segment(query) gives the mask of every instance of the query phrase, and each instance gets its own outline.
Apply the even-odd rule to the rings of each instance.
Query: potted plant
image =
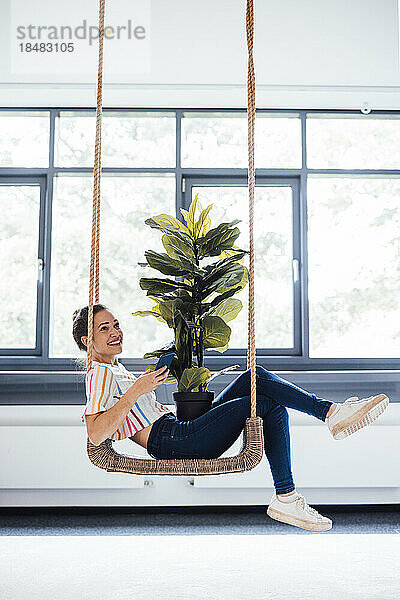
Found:
[[[144,277],[140,279],[140,286],[155,303],[151,310],[137,311],[131,314],[141,316],[152,316],[174,330],[174,341],[161,348],[145,354],[143,358],[158,358],[166,352],[175,352],[166,383],[177,383],[178,391],[173,394],[177,409],[177,419],[186,420],[198,417],[211,407],[215,392],[207,391],[208,384],[217,376],[240,365],[233,365],[212,375],[204,365],[204,349],[211,349],[223,352],[227,349],[231,331],[228,321],[233,320],[242,308],[242,302],[232,297],[245,287],[248,281],[248,269],[243,265],[244,255],[250,253],[237,247],[233,244],[241,233],[236,225],[240,220],[234,220],[211,228],[210,212],[212,204],[203,210],[196,194],[188,210],[181,209],[185,223],[168,214],[160,214],[145,220],[146,224],[163,232],[162,243],[166,252],[160,253],[150,250],[144,251],[148,265],[165,275],[180,279]],[[154,370],[154,363],[145,370]],[[218,258],[212,262],[212,257]]]

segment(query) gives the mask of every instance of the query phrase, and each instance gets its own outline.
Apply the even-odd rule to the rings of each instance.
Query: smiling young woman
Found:
[[[96,445],[108,438],[118,440],[128,437],[146,449],[149,435],[154,421],[171,411],[156,400],[154,390],[165,381],[169,371],[162,367],[158,371],[142,374],[137,378],[118,361],[117,357],[122,351],[123,333],[118,320],[103,304],[96,304],[93,309],[94,335],[92,369],[86,374],[86,390],[87,404],[81,420],[85,417],[87,430],[89,439]],[[88,306],[74,312],[73,319],[73,334],[75,341],[80,349],[86,351],[88,342]]]

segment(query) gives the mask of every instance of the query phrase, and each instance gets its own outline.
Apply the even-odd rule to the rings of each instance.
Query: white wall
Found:
[[[252,470],[244,473],[213,476],[145,476],[106,472],[93,466],[86,455],[86,428],[80,421],[81,406],[0,406],[0,450],[2,458],[0,473],[0,506],[176,506],[267,505],[273,491],[273,482],[265,454],[260,464]],[[325,424],[307,414],[289,409],[293,474],[296,486],[307,497],[309,504],[375,504],[400,503],[400,470],[398,462],[398,443],[400,428],[400,403],[393,402],[375,423],[343,440],[333,440]],[[116,450],[125,454],[151,459],[144,449],[128,440],[114,443]],[[240,438],[222,456],[236,455],[241,449]]]
[[[397,0],[255,0],[256,39],[255,56],[257,92],[257,105],[261,107],[311,107],[359,108],[363,102],[369,102],[373,108],[400,108]],[[245,107],[247,55],[244,25],[246,0],[149,0],[150,16],[148,33],[150,46],[150,67],[139,73],[130,54],[114,55],[110,44],[106,53],[104,106],[163,107]],[[94,69],[89,73],[68,73],[61,68],[41,73],[16,73],[11,62],[12,33],[11,28],[11,3],[21,0],[0,0],[0,23],[2,51],[0,55],[0,106],[64,106],[94,106],[96,74]],[[43,9],[70,7],[71,24],[78,24],[85,19],[96,24],[96,2],[79,2],[75,0],[41,0],[40,4],[26,1],[26,6],[40,7],[39,25]],[[132,12],[128,15],[121,10],[125,0],[107,0],[106,23],[125,23],[128,16],[135,22],[135,3],[131,0]]]

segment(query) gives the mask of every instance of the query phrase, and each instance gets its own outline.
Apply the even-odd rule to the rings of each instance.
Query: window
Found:
[[[398,141],[400,137],[400,115],[376,115],[332,114],[323,115],[316,113],[308,116],[307,121],[307,167],[314,169],[400,169],[400,149]]]
[[[364,116],[357,111],[285,110],[257,109],[255,147],[256,179],[255,208],[255,282],[257,362],[273,370],[398,369],[399,322],[400,194],[400,111],[376,112]],[[75,309],[87,304],[89,275],[95,121],[94,109],[0,109],[0,266],[1,270],[0,369],[75,371],[75,358],[81,356],[72,339],[72,315]],[[173,341],[173,331],[155,319],[131,316],[134,311],[150,309],[154,303],[139,286],[139,278],[162,275],[145,265],[145,249],[164,251],[160,232],[145,225],[145,219],[165,211],[179,218],[197,192],[202,206],[212,203],[212,224],[241,218],[238,245],[248,250],[247,119],[246,109],[208,110],[103,108],[101,255],[100,299],[116,313],[126,333],[123,358],[131,370],[143,370],[143,355]],[[226,352],[206,350],[206,365],[214,371],[236,363],[246,367],[248,324],[248,285],[236,296],[244,305],[232,324],[232,337]]]
[[[294,294],[292,278],[293,242],[293,206],[299,190],[295,184],[279,184],[261,180],[255,188],[255,215],[262,215],[262,219],[255,219],[254,228],[255,262],[255,308],[257,317],[256,338],[256,346],[262,354],[269,348],[271,353],[283,348],[291,349],[295,346],[294,329]],[[241,233],[235,243],[238,248],[249,249],[248,189],[244,180],[241,186],[235,184],[231,185],[210,181],[208,185],[192,185],[190,202],[197,193],[203,207],[213,204],[209,216],[214,224],[240,219],[237,225]],[[230,349],[238,351],[247,347],[248,317],[248,285],[233,297],[242,301],[243,307],[232,324],[232,332],[229,344]]]
[[[400,241],[400,179],[383,177],[311,177],[308,182],[309,264],[310,357],[384,357],[397,356],[400,332],[400,282],[399,273]]]
[[[41,271],[39,262],[39,222],[41,206],[41,195],[44,188],[39,179],[32,178],[23,182],[22,178],[13,180],[0,177],[0,204],[1,208],[0,231],[0,266],[2,287],[0,318],[1,353],[16,353],[16,349],[25,350],[25,353],[36,353],[40,346],[36,336],[37,328],[38,296],[41,300]]]
[[[176,126],[174,113],[166,114],[146,113],[140,114],[127,112],[119,113],[105,112],[103,116],[102,131],[102,163],[104,167],[175,167],[175,150]],[[94,113],[82,113],[60,112],[56,122],[55,165],[67,167],[84,166],[88,167],[93,166],[96,118]]]
[[[0,167],[49,167],[49,113],[44,111],[30,112],[22,112],[0,111]],[[27,143],[27,132],[29,132],[29,143]]]
[[[247,117],[246,112],[232,113],[184,113],[182,120],[182,167],[188,167],[247,168]],[[297,114],[271,114],[263,112],[257,114],[255,128],[255,168],[301,168],[301,122]]]
[[[172,215],[175,211],[175,180],[173,175],[110,176],[105,174],[102,178],[102,209],[100,251],[100,300],[116,314],[125,333],[124,356],[142,357],[144,353],[170,341],[170,330],[155,319],[132,316],[132,311],[152,309],[153,303],[139,286],[139,278],[153,275],[137,263],[145,261],[144,250],[150,248],[164,253],[159,232],[145,224],[145,220],[155,213],[167,212]],[[76,345],[71,334],[71,321],[74,310],[87,304],[90,248],[92,197],[92,178],[88,176],[59,176],[55,179],[53,206],[51,308],[50,331],[50,357],[66,357],[76,355]],[[140,328],[140,336],[136,334]]]

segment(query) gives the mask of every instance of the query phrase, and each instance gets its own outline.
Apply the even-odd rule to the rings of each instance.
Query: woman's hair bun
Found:
[[[74,322],[75,319],[79,314],[81,310],[82,309],[78,309],[74,311],[72,319],[73,319]]]

